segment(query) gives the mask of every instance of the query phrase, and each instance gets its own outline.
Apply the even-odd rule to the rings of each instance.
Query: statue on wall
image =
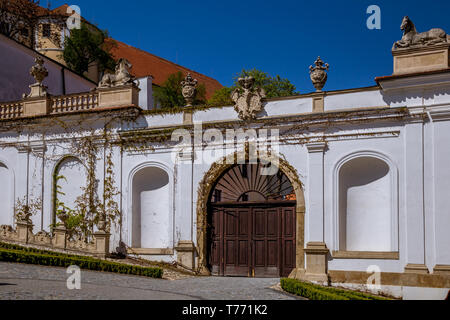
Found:
[[[234,107],[236,111],[241,119],[246,121],[255,119],[257,114],[262,110],[262,99],[266,97],[266,94],[263,88],[255,87],[255,78],[251,77],[247,77],[243,78],[239,78],[238,81],[240,87],[235,89],[231,94],[231,98],[235,103]]]
[[[108,88],[126,85],[129,84],[133,84],[136,78],[130,74],[129,70],[132,66],[128,60],[124,58],[120,58],[117,63],[115,70],[115,74],[106,73],[102,78],[99,84],[99,88]]]
[[[418,33],[413,22],[412,22],[408,16],[404,16],[400,29],[404,32],[402,39],[394,43],[392,51],[404,48],[413,48],[429,46],[431,45],[445,43],[450,43],[450,37],[443,29],[437,28],[432,29],[426,32]]]

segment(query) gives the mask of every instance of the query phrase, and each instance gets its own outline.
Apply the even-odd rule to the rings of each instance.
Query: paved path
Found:
[[[132,300],[252,300],[292,300],[298,298],[273,289],[280,279],[231,278],[209,277],[192,277],[174,281],[108,273],[81,270],[81,290],[71,290],[67,289],[66,281],[70,275],[66,273],[66,269],[31,265],[4,263],[0,262],[0,300],[24,299],[55,300],[115,300],[119,299]]]

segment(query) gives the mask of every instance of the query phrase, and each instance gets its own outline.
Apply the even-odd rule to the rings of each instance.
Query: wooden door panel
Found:
[[[296,247],[296,221],[295,208],[282,208],[282,223],[283,227],[281,231],[282,231],[282,239],[281,268],[281,276],[287,277],[295,267]]]
[[[265,237],[266,231],[266,216],[264,210],[257,209],[253,209],[253,217],[254,225],[253,236],[256,237]]]
[[[267,241],[267,266],[272,267],[278,267],[279,263],[278,254],[278,247],[279,245],[277,240],[270,240],[272,241]]]
[[[244,208],[232,208],[224,210],[224,233],[223,240],[226,244],[225,249],[226,249],[225,260],[223,264],[223,275],[232,276],[248,276],[250,265],[249,261],[250,239],[250,209]]]
[[[266,212],[267,218],[267,232],[266,236],[271,237],[278,237],[279,230],[278,229],[278,224],[279,226],[278,219],[278,210],[274,209],[276,210],[269,210]]]
[[[295,266],[296,245],[296,219],[294,207],[261,208],[241,207],[227,207],[211,209],[210,228],[210,247],[209,258],[212,274],[230,276],[242,276],[271,277],[288,276]]]

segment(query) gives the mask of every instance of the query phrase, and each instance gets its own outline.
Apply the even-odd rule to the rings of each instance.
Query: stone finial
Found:
[[[18,213],[16,218],[16,222],[19,223],[27,224],[31,223],[31,219],[30,218],[32,215],[32,213],[28,205],[25,205],[24,208],[23,212]]]
[[[319,56],[314,63],[315,65],[314,67],[312,66],[309,67],[310,71],[310,77],[314,86],[315,87],[317,92],[321,92],[327,80],[327,72],[325,72],[329,70],[329,65],[328,63],[324,63]]]
[[[48,76],[48,70],[43,66],[44,62],[44,60],[40,57],[36,57],[35,60],[35,65],[31,68],[30,73],[34,78],[36,82],[33,84],[29,86],[31,90],[30,94],[28,96],[24,94],[24,98],[43,97],[47,96],[47,87],[42,84],[43,80]]]
[[[106,232],[107,230],[107,226],[106,215],[104,214],[100,214],[99,220],[97,224],[98,229],[103,232]]]
[[[182,94],[186,102],[186,106],[189,107],[193,105],[195,95],[196,87],[198,82],[195,78],[194,80],[189,72],[184,81],[181,82],[182,90]]]
[[[245,121],[256,119],[257,114],[262,110],[262,101],[266,96],[265,90],[261,88],[255,86],[255,78],[251,77],[238,78],[238,82],[240,86],[233,91],[231,95],[231,99],[236,103],[234,107],[240,118]]]
[[[438,44],[450,43],[450,35],[447,35],[443,29],[438,28],[434,28],[428,31],[420,33],[417,31],[415,26],[411,19],[407,16],[405,16],[402,21],[400,28],[403,32],[402,39],[394,43],[392,50],[395,51],[400,49],[411,48],[418,48],[430,46]]]

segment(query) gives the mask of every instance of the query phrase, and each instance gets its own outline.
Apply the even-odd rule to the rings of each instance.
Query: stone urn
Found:
[[[44,60],[40,57],[36,57],[35,60],[35,65],[31,68],[30,73],[35,79],[37,85],[41,85],[44,79],[48,76],[48,72],[46,68],[43,66],[44,62]]]
[[[310,66],[310,77],[313,84],[316,89],[317,92],[321,92],[327,80],[327,72],[325,72],[329,70],[329,65],[328,63],[324,63],[319,56],[315,62],[315,66]]]
[[[182,90],[182,94],[186,102],[186,107],[191,107],[194,101],[195,94],[198,81],[195,78],[194,80],[189,72],[184,81],[181,82]]]

